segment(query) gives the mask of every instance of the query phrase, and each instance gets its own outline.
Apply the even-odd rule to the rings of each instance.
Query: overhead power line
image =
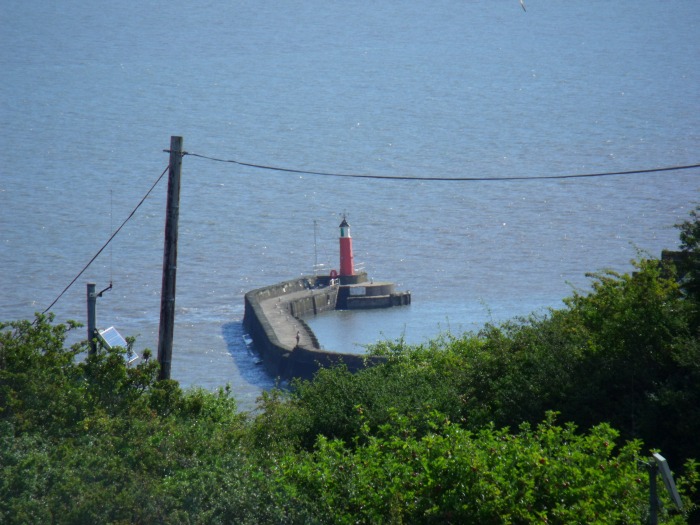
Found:
[[[92,258],[75,277],[46,309],[41,313],[44,314],[50,310],[67,291],[80,277],[110,243],[132,217],[167,172],[169,168],[168,165],[144,196],[119,227],[109,238]]]
[[[243,162],[231,159],[223,159],[195,153],[184,153],[187,155],[216,162],[229,163],[241,166],[274,171],[301,174],[335,177],[391,180],[414,181],[486,181],[490,182],[544,180],[605,177],[642,174],[681,170],[695,169],[700,168],[700,164],[684,165],[647,169],[610,172],[533,176],[481,177],[438,177],[416,176],[398,176],[367,174],[339,173],[307,170],[265,165]]]
[[[240,166],[264,170],[291,173],[332,177],[406,181],[483,181],[487,182],[520,181],[563,179],[588,178],[644,174],[693,169],[700,168],[700,164],[681,165],[657,168],[609,172],[534,176],[530,177],[522,176],[492,177],[438,177],[416,176],[399,176],[368,174],[328,172],[289,168],[244,162],[232,159],[224,159],[196,153],[185,152],[181,154],[212,161],[233,164]],[[129,215],[92,258],[46,309],[41,313],[44,314],[50,310],[90,266],[111,242],[132,217],[167,172],[170,166],[167,166]]]

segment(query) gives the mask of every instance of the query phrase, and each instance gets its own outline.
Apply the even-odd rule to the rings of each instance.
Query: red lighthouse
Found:
[[[340,244],[340,276],[354,276],[354,266],[352,246],[352,239],[350,235],[350,228],[345,218],[344,218],[340,225],[340,236],[339,240]]]

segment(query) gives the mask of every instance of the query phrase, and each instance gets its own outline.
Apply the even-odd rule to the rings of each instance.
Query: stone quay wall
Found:
[[[245,296],[244,326],[252,338],[268,373],[276,377],[286,380],[296,377],[310,379],[322,367],[330,367],[343,363],[353,372],[370,365],[380,362],[384,359],[355,354],[346,354],[322,350],[315,335],[302,318],[337,309],[338,285],[331,285],[329,278],[309,276],[250,291]]]

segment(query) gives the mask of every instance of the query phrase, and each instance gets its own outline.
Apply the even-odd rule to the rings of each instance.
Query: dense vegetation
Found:
[[[313,381],[296,381],[290,390],[264,393],[254,414],[239,413],[228,387],[215,393],[195,389],[183,391],[175,381],[156,381],[158,365],[147,355],[137,367],[125,367],[122,349],[104,350],[85,358],[86,344],[65,348],[66,333],[77,325],[54,324],[51,315],[0,325],[0,523],[475,523],[642,523],[647,518],[649,501],[646,463],[653,448],[669,459],[686,506],[685,513],[676,513],[662,489],[661,523],[693,523],[692,504],[698,502],[700,443],[700,302],[698,268],[700,224],[696,213],[680,227],[684,279],[659,260],[639,259],[632,274],[601,273],[593,275],[590,292],[574,292],[563,308],[457,337],[448,333],[425,345],[409,346],[400,341],[379,343],[369,350],[386,357],[386,363],[352,375],[342,367],[320,371]]]

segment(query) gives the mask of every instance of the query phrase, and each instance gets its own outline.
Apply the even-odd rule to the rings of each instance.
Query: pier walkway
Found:
[[[295,303],[305,298],[312,297],[317,290],[306,290],[292,292],[278,297],[274,297],[260,301],[260,305],[264,314],[277,337],[280,345],[290,351],[296,346],[307,348],[315,348],[314,339],[307,326],[298,318],[291,314],[290,303]],[[297,333],[299,333],[299,341],[298,346],[296,339]],[[322,291],[326,293],[327,289]]]

